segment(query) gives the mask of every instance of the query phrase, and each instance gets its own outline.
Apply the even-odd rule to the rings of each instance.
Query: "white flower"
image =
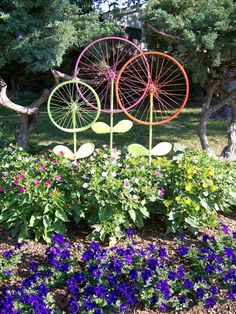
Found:
[[[20,149],[18,150],[23,151],[23,148],[21,147],[18,148]]]
[[[102,174],[102,177],[107,177],[107,172],[102,172],[101,176]]]
[[[146,200],[142,200],[141,203],[142,207],[143,206],[146,204]]]
[[[120,227],[118,226],[116,226],[115,229],[116,232],[119,232],[120,231]]]
[[[117,176],[116,172],[112,172],[111,176],[112,174],[112,177],[116,177]]]
[[[4,168],[9,168],[9,164],[5,164]]]
[[[11,143],[8,145],[11,147],[14,145]]]
[[[134,181],[134,183],[138,184],[139,183],[139,179],[137,178],[135,178]]]
[[[107,159],[109,157],[107,156],[109,155],[105,154],[104,153],[103,158]]]
[[[90,172],[92,174],[96,173],[95,172],[95,169],[92,168]]]
[[[22,159],[22,157],[20,156],[16,158],[18,159],[17,160],[21,161]]]
[[[101,228],[101,226],[97,226],[95,229],[96,232],[100,232]]]
[[[88,186],[88,183],[84,182],[86,183],[83,183],[82,187],[85,188],[89,187]]]
[[[138,197],[135,193],[133,196],[133,200],[134,198],[135,200],[139,198]]]

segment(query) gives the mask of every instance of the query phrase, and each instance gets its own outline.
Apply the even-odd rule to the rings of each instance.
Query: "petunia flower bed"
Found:
[[[110,161],[109,150],[105,147],[95,149],[94,154],[88,158],[74,162],[67,162],[63,156],[56,156],[50,152],[34,155],[25,152],[18,147],[11,145],[0,151],[0,226],[8,230],[13,236],[17,236],[20,241],[33,236],[37,240],[43,239],[50,243],[52,233],[59,233],[66,234],[68,222],[74,222],[79,226],[81,220],[85,221],[90,228],[92,237],[104,241],[108,239],[113,243],[122,236],[123,230],[127,229],[133,224],[139,228],[143,227],[143,221],[158,213],[163,221],[168,232],[187,231],[196,232],[200,226],[216,226],[217,212],[229,210],[232,205],[236,203],[236,171],[234,166],[210,157],[205,152],[191,151],[180,152],[169,158],[157,158],[149,165],[146,158],[134,158],[115,150]]]
[[[26,250],[22,244],[18,244],[16,249],[4,252],[1,258],[0,269],[1,282],[0,295],[0,313],[87,313],[91,314],[106,313],[126,313],[135,309],[156,309],[164,311],[187,309],[197,304],[202,304],[206,309],[213,308],[219,303],[224,303],[228,300],[235,301],[236,295],[236,232],[230,233],[227,226],[223,225],[216,238],[207,234],[199,234],[191,245],[187,244],[189,240],[180,234],[177,248],[168,251],[163,247],[152,244],[146,247],[139,247],[134,241],[132,231],[128,230],[129,240],[121,247],[115,246],[108,248],[102,247],[98,242],[92,242],[87,247],[77,243],[71,244],[67,242],[61,234],[54,234],[52,238],[53,245],[47,247],[45,254],[45,260],[38,264],[33,260],[29,261],[29,273],[17,283],[13,280],[19,269]],[[64,291],[64,302],[58,302],[58,294]]]

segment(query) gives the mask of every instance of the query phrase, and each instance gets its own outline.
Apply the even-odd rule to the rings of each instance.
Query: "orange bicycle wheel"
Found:
[[[189,94],[189,83],[187,75],[182,65],[174,58],[162,52],[144,52],[135,56],[134,56],[125,63],[119,72],[116,83],[116,95],[118,104],[124,113],[132,120],[144,125],[159,125],[167,123],[176,117],[183,109],[187,102]],[[132,107],[133,98],[129,96],[135,91],[146,90],[145,96],[141,100],[136,106]],[[126,82],[132,82],[132,84],[126,84]],[[128,110],[125,108],[132,108]]]

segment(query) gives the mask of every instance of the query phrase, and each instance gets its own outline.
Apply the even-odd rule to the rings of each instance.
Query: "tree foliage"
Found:
[[[61,64],[66,53],[72,49],[78,49],[90,41],[92,38],[101,36],[110,32],[114,33],[118,30],[110,23],[100,21],[99,14],[92,11],[92,1],[49,0],[45,2],[44,0],[2,0],[0,4],[0,40],[1,44],[0,65],[0,69],[7,65],[17,64],[21,64],[26,72],[44,72]]]
[[[175,54],[187,67],[193,74],[193,79],[202,85],[207,82],[209,78],[221,78],[224,72],[236,66],[236,3],[232,0],[150,0],[145,12],[145,20],[159,31],[173,35],[171,42],[167,37],[160,36],[147,27],[147,39],[151,48],[163,48]]]

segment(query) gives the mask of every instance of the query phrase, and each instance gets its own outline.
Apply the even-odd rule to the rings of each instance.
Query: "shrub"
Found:
[[[202,225],[215,225],[217,211],[226,210],[235,199],[235,168],[227,163],[211,158],[204,152],[188,151],[176,155],[171,161],[163,157],[155,159],[150,166],[145,158],[133,158],[128,155],[121,155],[119,151],[114,150],[111,161],[107,147],[96,149],[93,155],[78,162],[66,162],[62,156],[56,156],[49,152],[33,156],[14,146],[10,146],[0,152],[2,156],[0,163],[0,200],[1,204],[0,215],[1,226],[10,229],[13,235],[18,235],[20,240],[34,235],[36,240],[43,239],[49,242],[51,234],[55,232],[65,233],[67,222],[74,221],[78,224],[83,218],[93,230],[91,236],[103,240],[109,238],[112,243],[123,235],[123,231],[133,224],[140,228],[143,224],[143,220],[147,218],[153,213],[161,212],[168,231],[176,232],[187,228],[191,231],[195,231]]]
[[[236,196],[236,183],[235,179],[236,175],[236,171],[235,167],[226,162],[220,161],[214,157],[209,157],[206,152],[190,150],[187,150],[183,153],[177,154],[169,164],[163,170],[163,174],[165,178],[167,188],[165,196],[164,207],[162,211],[166,226],[168,231],[174,232],[182,230],[186,228],[192,232],[197,230],[201,226],[215,226],[216,222],[217,212],[229,210],[231,205],[235,204]]]

